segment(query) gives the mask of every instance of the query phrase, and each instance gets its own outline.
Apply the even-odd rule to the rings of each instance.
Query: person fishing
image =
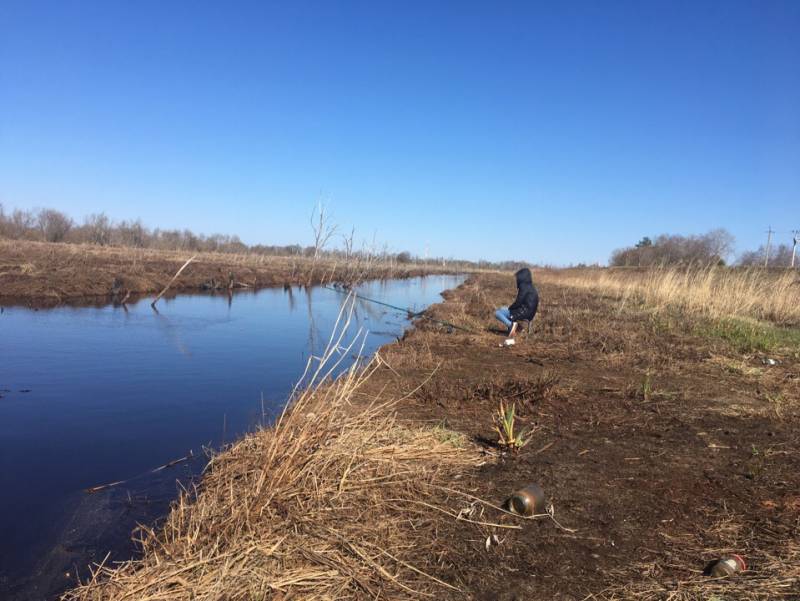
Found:
[[[527,268],[522,268],[515,273],[517,289],[517,296],[515,300],[510,306],[497,309],[495,315],[498,320],[505,325],[508,330],[506,339],[503,344],[507,346],[514,345],[520,321],[533,321],[537,311],[539,300],[538,293],[533,284],[531,271]]]

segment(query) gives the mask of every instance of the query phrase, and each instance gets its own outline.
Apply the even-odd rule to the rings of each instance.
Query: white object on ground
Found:
[[[503,344],[505,346],[511,346],[515,344],[515,339],[511,338],[509,338],[505,340]]]

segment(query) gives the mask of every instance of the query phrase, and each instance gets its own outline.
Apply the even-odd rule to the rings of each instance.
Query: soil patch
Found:
[[[777,364],[765,366],[764,357],[743,355],[723,340],[698,337],[688,320],[674,319],[671,328],[644,307],[626,307],[588,291],[565,288],[551,281],[539,285],[542,302],[532,333],[512,348],[499,348],[503,338],[491,319],[494,307],[508,304],[514,295],[512,276],[479,275],[447,295],[446,302],[431,309],[435,317],[466,325],[480,333],[473,335],[447,330],[423,319],[404,339],[380,352],[388,365],[363,393],[368,398],[387,387],[415,391],[399,409],[401,417],[413,422],[444,424],[485,447],[487,465],[458,483],[460,488],[496,505],[530,481],[539,483],[549,495],[560,523],[576,532],[561,530],[550,519],[524,522],[522,531],[485,528],[481,535],[453,520],[446,532],[450,545],[439,575],[480,599],[546,599],[623,598],[639,594],[658,596],[694,578],[703,598],[713,591],[700,574],[708,562],[729,551],[755,558],[749,573],[725,588],[725,598],[769,598],[780,590],[764,586],[764,579],[785,575],[792,559],[800,548],[800,515],[794,501],[800,488],[800,457],[797,425],[800,412],[800,369],[795,348],[772,354]],[[535,429],[531,442],[517,454],[501,452],[494,444],[491,414],[501,399],[516,402],[521,426]],[[500,544],[485,545],[491,534],[499,535]],[[792,585],[800,587],[796,569]]]

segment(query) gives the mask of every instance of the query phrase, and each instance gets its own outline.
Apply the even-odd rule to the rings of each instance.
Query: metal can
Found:
[[[544,492],[538,484],[532,483],[517,491],[508,499],[507,504],[508,509],[513,513],[524,516],[529,517],[536,514],[542,514],[546,512],[546,497]]]
[[[746,570],[746,565],[744,559],[735,553],[729,556],[721,558],[713,564],[710,570],[710,575],[715,578],[728,577],[738,572],[742,572]]]

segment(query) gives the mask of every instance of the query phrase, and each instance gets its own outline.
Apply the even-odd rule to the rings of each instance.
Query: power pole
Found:
[[[772,234],[775,233],[769,225],[767,232],[768,236],[765,254],[765,262],[764,264],[765,268],[768,267],[769,256],[770,256]]]
[[[798,236],[800,236],[800,230],[792,230],[793,238],[793,243],[791,263],[791,268],[794,268],[795,263],[795,259],[796,249],[798,242]]]

